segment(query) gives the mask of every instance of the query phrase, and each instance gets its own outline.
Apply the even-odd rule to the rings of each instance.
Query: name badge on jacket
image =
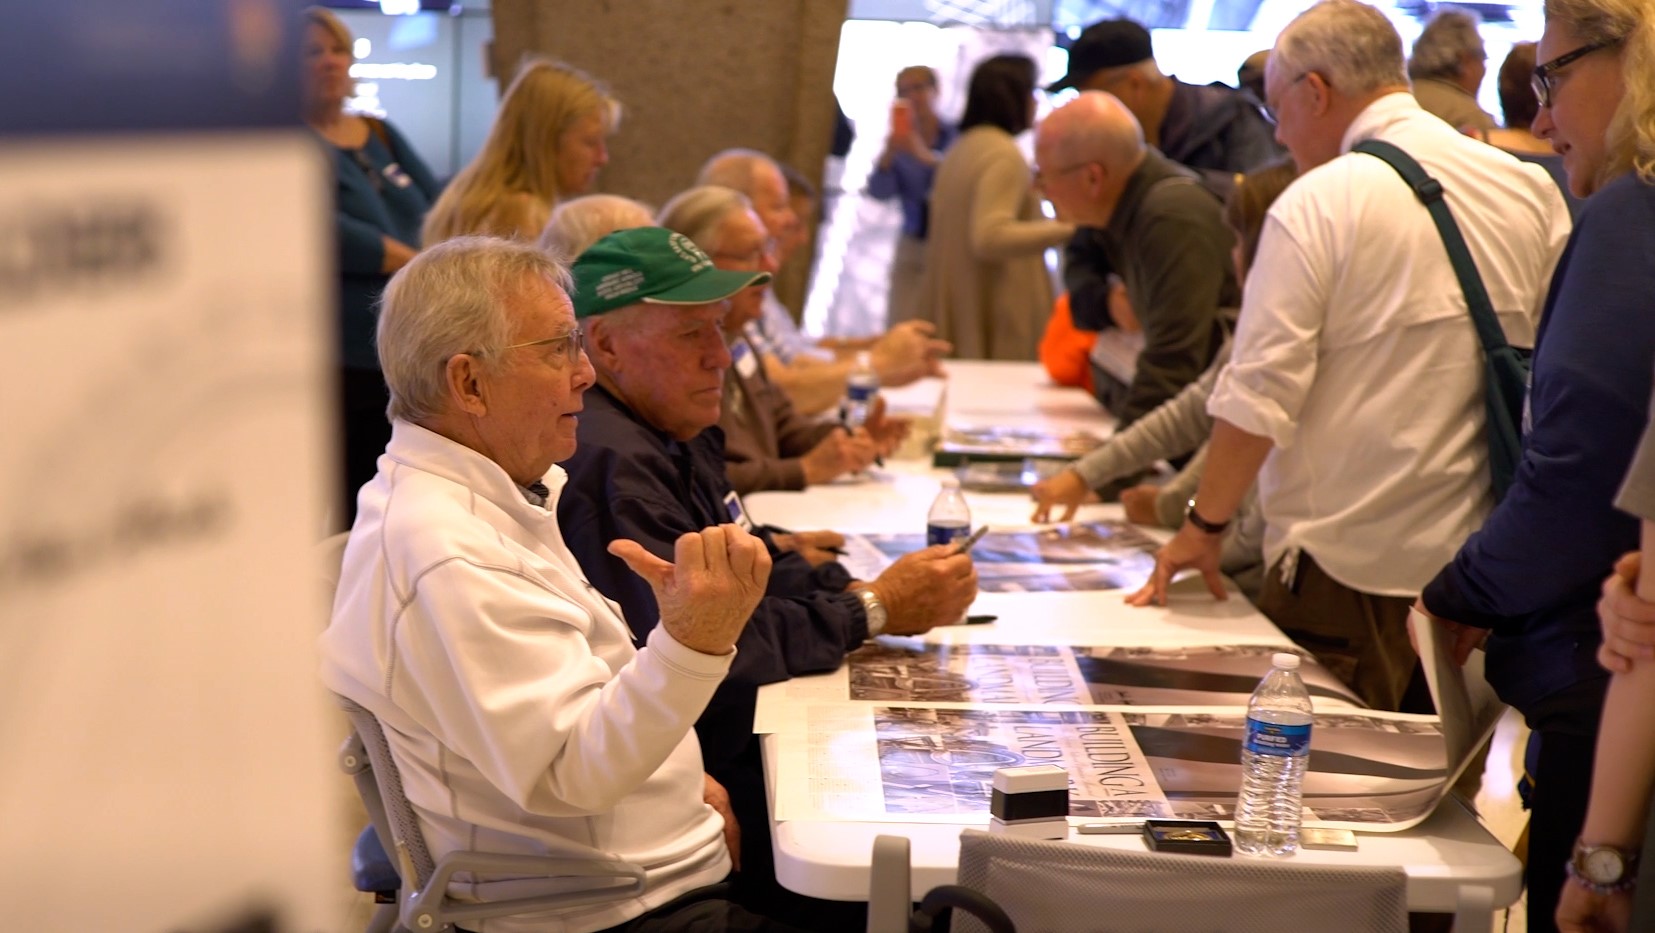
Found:
[[[412,183],[412,179],[400,166],[398,162],[391,162],[384,167],[382,173],[386,180],[398,188],[408,188]]]
[[[739,496],[732,489],[724,498],[724,504],[730,516],[732,522],[751,534],[753,525]]]
[[[731,348],[736,372],[745,379],[753,379],[758,369],[758,360],[757,355],[745,341],[739,341]]]

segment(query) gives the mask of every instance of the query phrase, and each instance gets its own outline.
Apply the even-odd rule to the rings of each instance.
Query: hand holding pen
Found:
[[[975,545],[982,539],[989,529],[987,525],[981,525],[967,537],[955,541],[957,548],[953,553],[960,554],[968,554]]]

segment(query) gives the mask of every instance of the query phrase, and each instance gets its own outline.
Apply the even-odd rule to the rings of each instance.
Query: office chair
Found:
[[[620,860],[583,860],[453,851],[434,861],[425,844],[414,811],[402,791],[401,779],[379,722],[372,713],[347,698],[337,698],[354,728],[340,753],[340,766],[353,776],[378,841],[386,852],[394,852],[399,885],[396,905],[383,905],[370,922],[369,933],[398,929],[420,933],[437,933],[464,921],[566,908],[642,895],[646,882],[643,868]],[[447,896],[448,886],[456,874],[481,873],[546,879],[548,893],[488,902],[461,901]]]
[[[1163,930],[1220,931],[1227,933],[1279,933],[1290,930],[1334,929],[1403,933],[1407,928],[1406,874],[1398,867],[1344,867],[1247,858],[1222,858],[1097,847],[966,830],[962,833],[959,884],[981,891],[1001,905],[1023,931],[1098,930],[1101,920],[1111,933]],[[968,916],[957,927],[963,933],[982,931]]]
[[[1333,866],[1240,858],[1222,858],[1115,849],[965,830],[962,834],[958,883],[933,889],[926,899],[955,888],[948,898],[983,897],[1003,911],[1003,920],[972,909],[953,919],[952,926],[899,926],[897,918],[907,916],[908,851],[905,839],[883,836],[876,842],[868,933],[899,933],[948,929],[964,933],[1149,933],[1153,931],[1279,933],[1283,931],[1360,930],[1370,933],[1401,933],[1407,929],[1406,876],[1400,868]],[[915,913],[912,923],[933,922]]]
[[[435,861],[427,849],[378,718],[348,697],[336,696],[353,729],[339,752],[338,763],[352,777],[371,822],[352,849],[353,881],[357,889],[383,898],[390,891],[390,902],[378,905],[366,933],[437,933],[463,921],[573,907],[643,894],[646,882],[643,868],[620,860],[575,860],[546,857],[454,851]],[[480,903],[453,899],[446,894],[450,881],[458,873],[482,873],[546,879],[546,894]],[[328,606],[338,583],[347,534],[340,534],[323,541],[317,550]]]
[[[1016,928],[1001,908],[979,892],[959,885],[941,885],[927,893],[911,914],[910,840],[905,837],[881,835],[875,839],[871,870],[867,933],[949,933],[953,909],[973,914],[993,933],[1016,933]]]

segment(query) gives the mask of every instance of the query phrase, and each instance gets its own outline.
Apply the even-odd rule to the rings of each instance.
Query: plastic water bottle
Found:
[[[957,539],[963,539],[969,536],[971,529],[971,517],[969,507],[956,481],[950,478],[943,481],[943,486],[931,505],[927,520],[927,545],[946,545]]]
[[[1300,656],[1284,652],[1273,655],[1273,668],[1256,689],[1249,702],[1246,735],[1242,751],[1243,783],[1235,815],[1235,844],[1238,851],[1251,855],[1288,856],[1297,851],[1301,818],[1302,784],[1309,754],[1313,704],[1298,671]]]
[[[847,377],[847,392],[841,408],[842,421],[846,430],[853,431],[865,424],[879,389],[878,377],[872,367],[869,351],[859,351],[856,356],[854,367]]]

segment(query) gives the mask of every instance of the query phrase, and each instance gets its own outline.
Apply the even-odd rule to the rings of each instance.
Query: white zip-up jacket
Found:
[[[551,491],[545,507],[533,505],[500,467],[483,455],[418,426],[398,420],[375,479],[364,487],[345,554],[330,626],[321,638],[323,681],[378,716],[433,858],[455,849],[578,858],[615,856],[645,867],[649,879],[643,896],[558,912],[471,922],[480,933],[581,933],[617,925],[699,886],[719,882],[731,869],[720,816],[703,802],[703,766],[693,727],[734,656],[710,656],[685,648],[658,625],[640,650],[618,609],[589,585],[563,540],[555,511],[566,473],[555,466],[543,480]],[[453,896],[487,901],[539,892],[534,880],[487,877],[452,885]]]

